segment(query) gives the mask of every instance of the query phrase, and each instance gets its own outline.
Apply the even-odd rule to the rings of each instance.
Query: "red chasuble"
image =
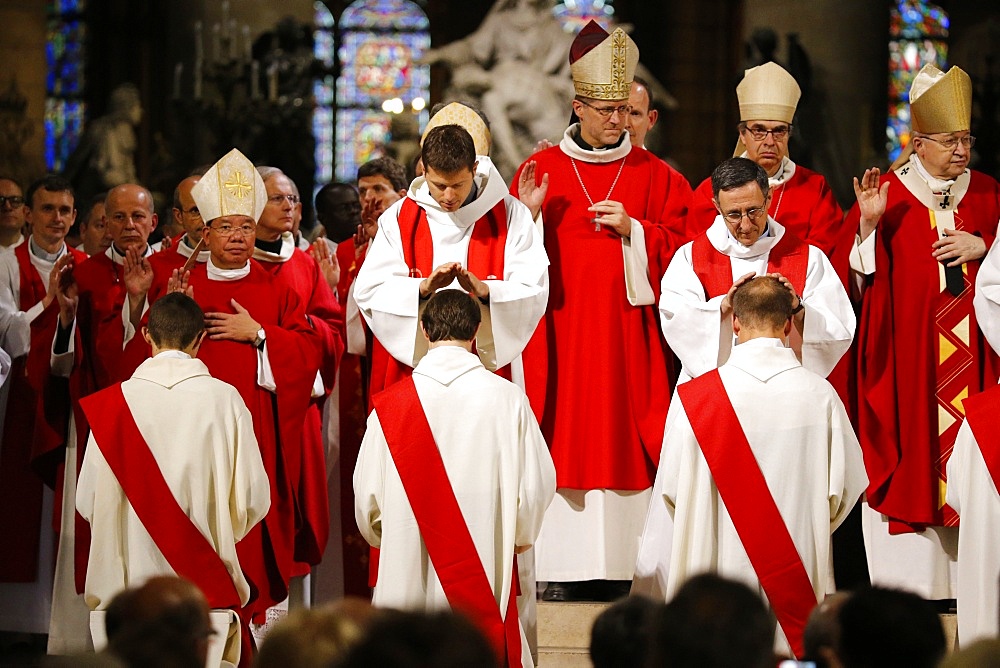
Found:
[[[784,184],[773,188],[769,214],[789,231],[810,245],[817,246],[829,257],[838,243],[843,220],[843,212],[823,176],[796,164],[794,175]],[[711,178],[703,180],[694,192],[685,225],[688,239],[692,239],[709,228],[717,215],[713,200]]]
[[[677,391],[720,496],[778,621],[796,656],[803,656],[803,632],[810,612],[817,603],[816,596],[800,556],[770,491],[719,375],[717,369],[678,386]]]
[[[692,241],[692,257],[694,270],[706,292],[706,300],[726,294],[733,285],[732,268],[730,258],[716,249],[709,240],[706,234],[702,233]],[[808,245],[787,231],[773,247],[768,256],[767,273],[779,273],[786,277],[799,295],[803,295],[808,265]]]
[[[870,483],[866,494],[871,507],[895,520],[890,531],[906,531],[907,525],[918,530],[928,525],[946,525],[958,522],[954,512],[945,505],[945,467],[964,414],[961,400],[996,384],[1000,362],[979,331],[972,301],[979,261],[963,265],[964,292],[956,298],[945,289],[941,265],[931,257],[931,244],[939,238],[928,209],[909,192],[894,172],[889,174],[888,206],[876,232],[876,272],[867,279],[857,337],[859,344],[859,434]],[[994,240],[1000,213],[1000,185],[989,176],[973,171],[969,188],[955,212],[956,228],[981,236],[989,249]],[[860,220],[856,204],[845,221],[856,230]]]
[[[0,582],[35,582],[37,577],[41,523],[48,520],[42,517],[43,484],[55,487],[58,466],[63,460],[69,401],[66,379],[49,379],[49,350],[58,319],[58,302],[54,300],[31,324],[29,354],[13,360],[9,380],[10,386],[0,450],[0,506],[8,510],[0,515],[0,535],[4,536],[4,558],[0,560]],[[26,311],[43,300],[48,288],[29,259],[29,242],[25,241],[14,250],[18,262],[20,290],[18,310]],[[86,259],[85,253],[66,247],[77,263]],[[45,354],[32,356],[30,352],[37,349]]]
[[[535,154],[537,180],[548,173],[551,183],[542,209],[545,247],[551,263],[549,269],[550,292],[546,312],[523,354],[526,390],[554,460],[558,488],[640,490],[652,486],[663,435],[667,408],[677,370],[660,331],[657,305],[633,306],[627,300],[621,236],[608,228],[595,229],[590,206],[568,156],[558,146]],[[680,240],[691,189],[684,177],[649,152],[635,147],[628,154],[610,198],[623,204],[627,213],[643,227],[654,299],[659,299],[660,280]],[[621,161],[604,164],[575,161],[581,178],[592,196],[603,199],[615,180]],[[512,193],[516,195],[520,170],[512,180]]]
[[[167,561],[177,574],[195,583],[205,595],[210,608],[240,608],[240,598],[227,567],[211,542],[190,519],[170,489],[150,449],[139,429],[122,392],[120,383],[84,398],[81,402],[97,445],[137,516]]]
[[[236,546],[240,562],[258,597],[248,608],[259,613],[287,597],[287,580],[294,571],[295,505],[286,451],[299,446],[312,386],[319,364],[319,341],[315,331],[306,320],[301,304],[294,292],[277,282],[253,259],[249,276],[233,281],[209,281],[204,263],[192,270],[190,281],[195,299],[205,312],[235,312],[230,302],[234,298],[265,328],[268,353],[277,388],[276,394],[257,385],[257,350],[248,343],[206,339],[198,355],[214,377],[232,385],[239,391],[252,415],[255,433],[271,486],[271,508],[266,517]]]
[[[503,278],[507,228],[506,206],[502,198],[486,215],[474,224],[465,266],[481,280]],[[434,249],[425,211],[411,197],[405,197],[400,209],[397,222],[399,226],[404,258],[412,277],[428,277],[439,263],[434,260]],[[412,367],[395,360],[375,337],[372,348],[372,367],[369,394],[373,396],[387,386],[411,375]]]
[[[1000,431],[996,428],[997,410],[1000,405],[1000,387],[995,386],[963,401],[968,423],[978,444],[986,466],[996,488],[1000,491]]]
[[[516,602],[517,578],[516,564],[512,571],[512,582],[505,615],[501,616],[493,590],[459,505],[412,379],[408,377],[372,398],[388,447],[430,558],[451,608],[466,614],[487,636],[505,667],[521,666],[520,632]]]
[[[326,391],[324,396],[311,400],[306,414],[299,448],[285,447],[285,458],[296,502],[296,527],[295,560],[301,564],[296,570],[296,575],[308,572],[309,566],[320,563],[327,542],[329,529],[329,513],[325,451],[322,435],[322,405],[333,386],[341,354],[344,348],[344,319],[341,307],[314,259],[300,249],[296,249],[286,262],[273,262],[258,260],[261,268],[298,295],[313,326],[321,347],[322,354],[320,368]]]

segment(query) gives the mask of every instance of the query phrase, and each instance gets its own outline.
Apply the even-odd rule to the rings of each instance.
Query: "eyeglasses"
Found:
[[[15,207],[22,206],[26,200],[21,196],[0,196],[0,207],[10,205],[8,206]]]
[[[279,194],[268,197],[267,203],[281,206],[286,200],[294,206],[299,203],[300,199],[298,196],[290,194]]]
[[[200,210],[197,206],[186,209],[181,209],[182,213],[186,215],[194,217],[201,218]]]
[[[623,105],[615,107],[597,107],[581,99],[577,99],[580,103],[594,110],[603,119],[608,120],[616,112],[622,116],[628,115],[631,109],[631,105]]]
[[[947,150],[954,150],[960,142],[964,148],[971,148],[975,145],[976,137],[969,135],[962,137],[950,137],[944,140],[940,140],[930,136],[924,135],[914,135],[917,137],[930,140],[937,143]]]
[[[746,130],[755,140],[760,141],[764,140],[770,133],[775,141],[781,141],[787,138],[791,130],[791,126],[780,126],[776,128],[770,129],[759,126],[745,127]]]
[[[762,215],[766,215],[767,211],[765,207],[757,207],[742,211],[732,211],[724,213],[723,216],[730,222],[734,224],[739,224],[745,215],[751,222],[756,222]]]
[[[225,224],[217,226],[210,226],[210,228],[221,237],[228,238],[234,236],[237,232],[241,233],[243,237],[248,237],[255,234],[255,225],[247,224],[236,226]]]

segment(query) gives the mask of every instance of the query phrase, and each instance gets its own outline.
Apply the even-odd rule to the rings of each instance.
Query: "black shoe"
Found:
[[[573,600],[571,596],[572,583],[553,582],[549,582],[545,589],[541,595],[541,600],[548,602],[565,602]]]
[[[609,580],[605,581],[595,581],[599,588],[596,600],[608,602],[614,602],[626,597],[629,595],[631,587],[631,581],[623,580]]]

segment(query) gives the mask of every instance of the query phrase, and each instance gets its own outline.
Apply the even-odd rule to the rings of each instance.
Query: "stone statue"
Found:
[[[479,106],[490,120],[493,139],[493,160],[505,178],[510,178],[540,139],[559,140],[567,124],[568,102],[574,94],[569,72],[568,51],[573,36],[566,34],[552,12],[552,0],[497,0],[477,30],[467,37],[426,53],[422,62],[446,64],[451,70],[451,84],[445,94],[446,100],[458,100]]]
[[[92,127],[94,150],[91,161],[91,166],[99,175],[106,190],[124,183],[136,183],[135,153],[137,144],[134,128],[141,120],[143,111],[137,88],[131,84],[122,84],[114,89],[111,94],[108,113],[94,121]]]

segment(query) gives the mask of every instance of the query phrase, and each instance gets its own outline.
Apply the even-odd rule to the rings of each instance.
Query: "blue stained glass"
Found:
[[[325,4],[325,3],[318,0],[313,3],[314,7],[314,23],[317,28],[332,30],[335,26],[335,21],[333,15]]]
[[[381,30],[428,30],[429,22],[423,11],[414,3],[407,0],[357,0],[344,10],[340,20],[340,29]]]
[[[338,112],[336,131],[336,140],[337,164],[336,177],[338,181],[355,182],[358,165],[385,154],[384,149],[390,138],[390,119],[388,114],[380,110],[364,109],[342,109]]]
[[[337,82],[337,95],[340,105],[365,106],[380,106],[384,100],[399,97],[407,104],[415,97],[428,98],[430,67],[415,63],[430,46],[430,37],[425,33],[406,33],[391,35],[374,35],[367,33],[346,33],[343,38],[339,52],[342,64],[342,73]]]
[[[613,28],[612,22],[614,13],[613,0],[564,0],[555,5],[552,10],[554,15],[559,21],[566,32],[575,34],[586,25],[589,21],[593,20],[607,30]]]
[[[49,20],[47,25],[46,60],[46,99],[44,123],[45,133],[44,151],[47,168],[56,171],[63,169],[66,160],[79,141],[84,126],[86,107],[80,99],[85,89],[86,25],[81,17],[86,5],[85,0],[54,0],[47,5]]]

